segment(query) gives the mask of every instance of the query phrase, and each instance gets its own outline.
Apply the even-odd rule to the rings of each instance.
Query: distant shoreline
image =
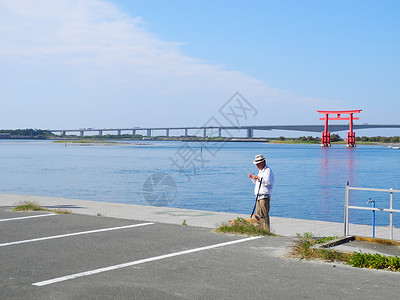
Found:
[[[286,138],[284,141],[277,138],[252,138],[238,137],[234,138],[220,137],[205,137],[207,138],[199,137],[153,137],[149,138],[145,137],[141,138],[117,137],[103,136],[105,137],[49,137],[41,138],[35,137],[19,136],[21,137],[0,138],[0,140],[48,140],[57,143],[88,145],[125,145],[125,143],[120,143],[117,141],[134,142],[142,142],[147,144],[148,142],[169,141],[196,142],[251,142],[277,144],[320,144],[320,140],[312,141],[300,141],[296,139]],[[399,147],[400,143],[386,143],[380,142],[356,141],[356,145],[374,145],[390,147]],[[346,145],[346,141],[338,141],[336,142],[331,142],[332,145]]]

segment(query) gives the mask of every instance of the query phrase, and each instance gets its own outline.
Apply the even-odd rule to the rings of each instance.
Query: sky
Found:
[[[323,124],[316,110],[339,110],[362,109],[358,123],[381,124],[399,124],[400,98],[400,32],[400,1],[315,0],[201,0],[0,0],[0,129],[34,128],[47,129],[164,127],[202,126],[212,119],[222,125],[229,125],[229,121],[221,110],[227,103],[234,108],[232,97],[238,93],[253,110],[240,119],[240,125],[278,125]],[[366,130],[362,135],[400,135],[398,129],[375,132]],[[334,125],[347,121],[331,121]]]

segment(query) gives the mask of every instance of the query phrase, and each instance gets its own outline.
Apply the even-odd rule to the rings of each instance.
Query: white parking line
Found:
[[[21,217],[12,218],[4,219],[0,219],[0,222],[10,221],[17,220],[33,218],[45,217],[50,216],[54,216],[57,214],[53,213],[50,213],[42,215],[37,215]]]
[[[139,223],[141,224],[136,224],[132,225],[117,227],[109,228],[94,230],[79,232],[60,235],[46,237],[38,238],[27,240],[18,241],[0,244],[0,247],[2,247],[19,244],[34,242],[53,239],[61,238],[80,235],[87,234],[116,230],[130,228],[151,225],[155,223]]]
[[[221,243],[203,247],[186,250],[158,256],[148,258],[116,265],[83,272],[65,276],[43,281],[34,283],[31,285],[38,286],[43,286],[78,278],[109,271],[129,267],[135,265],[141,264],[154,261],[172,257],[178,256],[211,249],[248,241],[261,238],[260,236],[256,237],[253,237]]]

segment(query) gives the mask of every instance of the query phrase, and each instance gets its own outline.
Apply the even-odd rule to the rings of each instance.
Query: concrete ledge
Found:
[[[250,214],[243,214],[219,212],[184,209],[120,203],[82,200],[51,197],[44,197],[24,195],[6,194],[0,193],[0,202],[1,206],[11,207],[15,206],[18,202],[27,201],[38,202],[42,207],[67,209],[73,213],[79,214],[137,220],[182,225],[184,220],[187,225],[192,226],[209,228],[214,229],[223,223],[239,218],[248,218]],[[344,227],[343,223],[277,217],[271,216],[271,232],[281,236],[294,237],[298,234],[311,233],[316,237],[342,236],[344,231]],[[365,225],[350,224],[350,231],[353,236],[368,236],[372,231],[372,227]],[[376,229],[376,235],[382,239],[388,239],[390,231],[388,227],[382,227],[378,226]],[[400,229],[394,228],[394,238],[400,239]]]
[[[314,245],[319,247],[316,248],[328,248],[340,245],[354,240],[356,239],[352,236],[344,236],[346,237],[341,237],[318,245]]]

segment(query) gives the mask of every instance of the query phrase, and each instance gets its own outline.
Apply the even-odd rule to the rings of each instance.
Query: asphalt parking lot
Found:
[[[282,257],[293,240],[283,237],[249,238],[245,236],[221,235],[204,228],[82,215],[73,214],[53,215],[43,212],[18,213],[2,207],[0,211],[1,299],[239,299],[248,298],[269,299],[317,298],[322,299],[344,298],[363,299],[398,297],[400,275],[383,271],[360,270],[345,266],[315,262],[305,262]]]

